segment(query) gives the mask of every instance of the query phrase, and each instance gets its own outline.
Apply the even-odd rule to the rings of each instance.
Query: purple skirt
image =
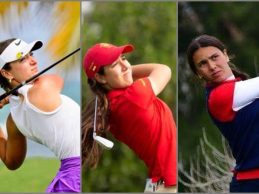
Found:
[[[57,174],[48,187],[46,191],[47,193],[58,192],[80,192],[80,179],[81,175],[80,166],[81,162],[80,157],[70,157],[72,158],[68,158],[61,160],[61,166]]]

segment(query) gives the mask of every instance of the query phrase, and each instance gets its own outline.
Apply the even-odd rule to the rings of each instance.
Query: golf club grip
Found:
[[[32,81],[50,69],[66,59],[80,50],[80,48],[77,49],[64,57],[58,61],[51,65],[46,68],[37,74],[33,76],[16,87],[9,91],[5,93],[0,96],[0,101],[2,100],[13,93],[26,84]]]
[[[13,91],[12,89],[11,91],[9,91],[0,96],[0,101],[7,97],[8,96],[13,92],[16,90]]]

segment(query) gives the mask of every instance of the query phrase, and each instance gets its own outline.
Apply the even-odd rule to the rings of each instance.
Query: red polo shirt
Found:
[[[161,178],[165,181],[165,186],[176,185],[177,181],[176,148],[176,126],[170,109],[163,101],[156,97],[152,89],[151,84],[148,78],[136,80],[130,87],[122,89],[114,90],[108,93],[107,97],[108,97],[110,108],[110,131],[119,141],[123,142],[137,154],[140,159],[144,161],[149,170],[149,176],[154,183]]]

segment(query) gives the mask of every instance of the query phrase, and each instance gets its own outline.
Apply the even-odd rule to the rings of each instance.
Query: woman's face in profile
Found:
[[[193,55],[193,60],[198,74],[200,78],[201,77],[208,83],[219,83],[225,80],[232,75],[233,75],[231,68],[229,66],[228,61],[229,63],[229,58],[225,50],[223,53],[221,50],[216,47],[210,46],[206,47],[202,47],[197,50]]]
[[[105,66],[104,69],[104,75],[102,76],[105,81],[105,83],[108,87],[108,88],[112,90],[113,89],[125,88],[129,86],[133,83],[132,70],[130,63],[129,63],[125,57],[126,56],[120,56],[113,64]]]
[[[16,61],[10,63],[11,67],[11,68],[10,72],[17,81],[22,82],[30,78],[36,74],[38,73],[38,67],[36,59],[34,58],[32,53],[31,52],[27,54],[27,55],[20,59]]]

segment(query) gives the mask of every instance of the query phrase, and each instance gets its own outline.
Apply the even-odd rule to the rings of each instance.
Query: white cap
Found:
[[[9,44],[1,54],[0,57],[0,69],[2,69],[5,64],[11,62],[18,60],[22,58],[28,54],[30,52],[34,50],[36,50],[42,47],[43,43],[41,41],[37,40],[30,43],[29,44],[20,39],[17,39],[15,40]]]

